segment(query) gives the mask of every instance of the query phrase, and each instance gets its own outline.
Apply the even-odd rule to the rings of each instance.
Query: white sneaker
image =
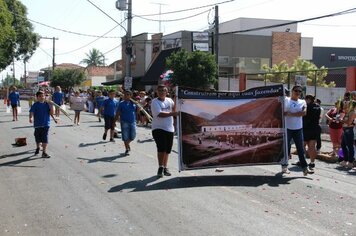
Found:
[[[344,166],[347,168],[352,169],[354,166],[352,162],[346,162],[348,163]]]
[[[282,173],[286,174],[290,174],[290,172],[288,168],[286,167],[282,167]]]

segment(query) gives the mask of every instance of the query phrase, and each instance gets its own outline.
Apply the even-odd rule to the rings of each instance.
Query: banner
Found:
[[[276,164],[286,157],[285,141],[286,137],[283,122],[284,90],[283,85],[276,85],[250,89],[242,92],[230,92],[200,91],[182,88],[178,88],[177,93],[177,103],[180,114],[178,118],[179,156],[179,166],[180,170],[222,167],[244,165]]]

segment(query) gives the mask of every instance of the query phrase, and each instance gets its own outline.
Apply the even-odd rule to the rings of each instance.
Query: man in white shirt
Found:
[[[179,115],[175,110],[175,106],[174,101],[170,98],[166,97],[168,90],[164,85],[159,85],[157,89],[157,93],[158,97],[153,99],[151,104],[152,118],[152,134],[156,144],[157,148],[157,152],[158,162],[159,166],[157,174],[158,177],[169,176],[171,175],[167,167],[168,157],[171,151],[173,145],[174,131],[174,123],[173,117]]]
[[[306,115],[306,110],[307,106],[305,100],[299,98],[302,92],[302,87],[296,84],[291,91],[291,96],[285,98],[284,110],[285,124],[287,131],[288,157],[290,155],[291,145],[292,138],[296,147],[299,159],[300,165],[302,167],[304,176],[314,173],[313,171],[309,170],[308,165],[305,158],[303,139],[303,121],[302,117]],[[288,158],[282,163],[282,173],[290,173],[287,167],[288,165]]]

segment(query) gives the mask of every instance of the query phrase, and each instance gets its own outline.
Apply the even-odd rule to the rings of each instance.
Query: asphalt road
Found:
[[[6,114],[2,100],[0,106],[0,235],[178,235],[324,235],[356,235],[356,172],[338,168],[336,164],[329,164],[320,161],[316,163],[316,174],[305,177],[297,167],[290,165],[292,174],[280,176],[280,165],[225,168],[223,172],[217,172],[213,169],[181,172],[177,172],[177,139],[169,163],[173,176],[156,179],[157,164],[155,145],[151,137],[151,130],[143,127],[138,127],[138,137],[132,145],[131,156],[124,156],[124,147],[121,139],[116,139],[116,143],[102,140],[103,123],[99,123],[93,115],[83,112],[80,126],[73,126],[71,122],[62,115],[60,125],[51,124],[48,152],[53,156],[49,159],[42,159],[34,155],[35,147],[32,125],[28,123],[28,108],[24,108],[18,122],[13,122],[10,114]],[[21,147],[12,146],[16,137],[27,137],[28,145]],[[330,149],[330,143],[324,143],[323,149]]]

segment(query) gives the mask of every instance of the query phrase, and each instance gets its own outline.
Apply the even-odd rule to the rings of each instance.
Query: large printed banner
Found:
[[[222,167],[244,165],[275,164],[286,158],[285,145],[285,134],[283,126],[283,120],[284,90],[283,85],[275,85],[250,89],[242,92],[214,92],[198,91],[182,88],[178,88],[177,93],[178,97],[177,104],[181,114],[178,119],[179,153],[179,166],[181,170]]]

